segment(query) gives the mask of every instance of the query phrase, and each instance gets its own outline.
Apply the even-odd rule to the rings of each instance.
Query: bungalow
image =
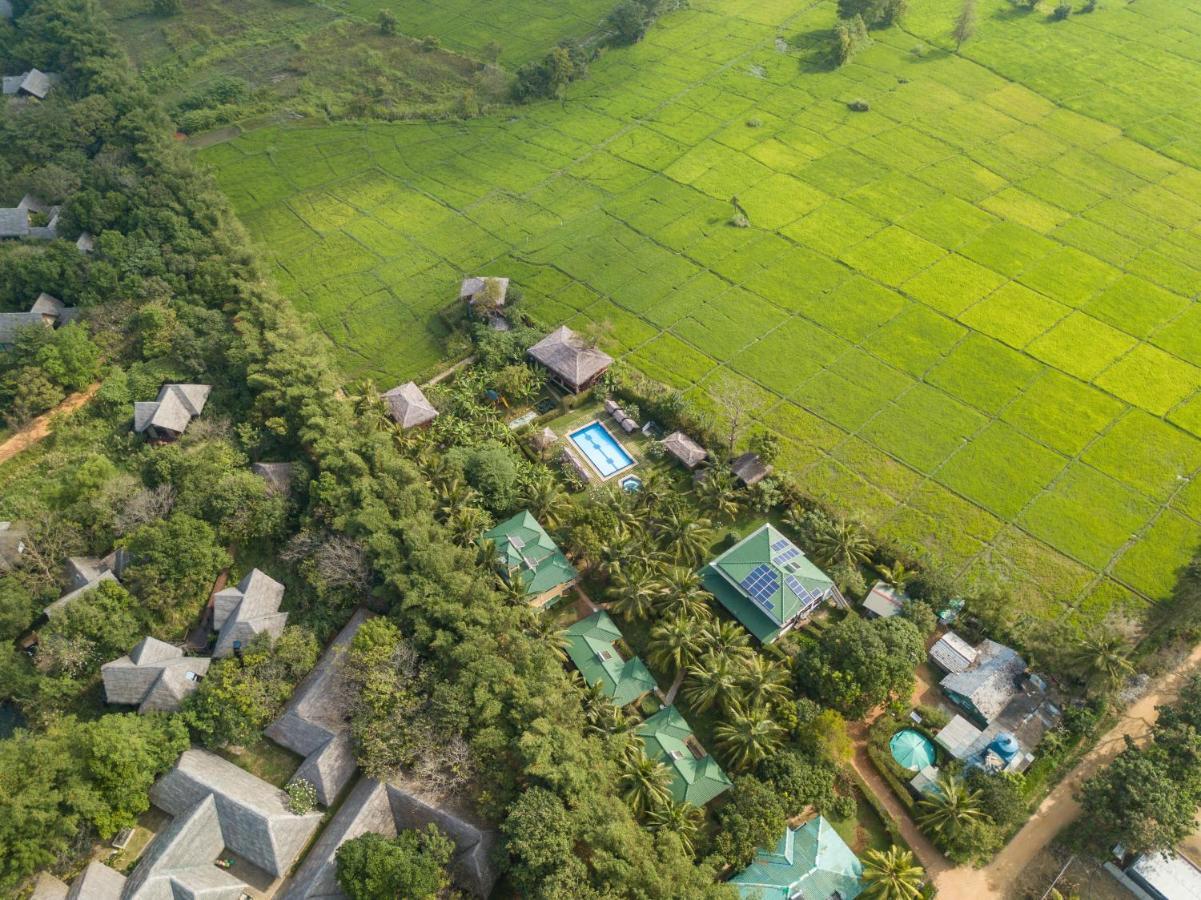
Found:
[[[235,898],[250,895],[246,881],[214,863],[231,855],[239,859],[238,875],[260,887],[286,874],[321,824],[323,815],[319,810],[297,815],[289,810],[287,794],[215,754],[193,748],[184,752],[175,767],[149,789],[152,804],[173,818],[168,826],[160,831],[127,878],[100,862],[91,862],[65,896],[71,900],[160,900],[175,897]],[[50,890],[59,887],[51,881]]]
[[[973,718],[986,725],[998,717],[1010,701],[1021,692],[1021,683],[1027,667],[1023,658],[1014,650],[991,640],[985,640],[975,651],[970,663],[960,671],[948,673],[940,683],[947,696]],[[946,655],[940,650],[938,656],[931,655],[936,664]]]
[[[459,799],[429,790],[427,786],[398,775],[387,783],[366,777],[360,779],[324,829],[300,866],[288,880],[280,900],[330,900],[344,896],[337,882],[336,852],[343,843],[367,833],[381,834],[390,837],[405,829],[421,829],[433,823],[452,840],[455,848],[448,867],[454,886],[476,897],[489,897],[499,876],[496,862],[499,839],[496,831],[485,823]]]
[[[541,607],[550,605],[578,581],[578,574],[566,557],[529,511],[523,511],[485,533],[480,540],[492,542],[496,550],[500,574],[511,584],[520,578],[532,606]]]
[[[772,466],[763,462],[757,454],[751,452],[747,452],[731,460],[730,465],[731,470],[737,480],[745,487],[753,487],[773,472]]]
[[[74,600],[97,587],[101,582],[108,581],[118,582],[126,567],[130,562],[128,552],[122,548],[118,548],[102,558],[88,557],[69,557],[66,564],[66,574],[68,582],[68,592],[44,608],[44,615],[51,617],[60,612]]]
[[[439,414],[415,382],[411,381],[385,392],[382,396],[392,419],[403,429],[427,425]]]
[[[606,612],[601,610],[567,628],[565,634],[568,642],[567,653],[587,684],[600,684],[605,695],[618,706],[624,706],[637,700],[657,687],[655,679],[639,658],[621,649],[622,634]]]
[[[209,668],[211,659],[202,657],[186,657],[180,648],[148,636],[141,641],[127,655],[100,666],[107,703],[138,706],[138,713],[178,711],[184,698],[193,692]]]
[[[317,664],[295,690],[282,715],[265,730],[265,734],[277,743],[305,758],[291,780],[303,779],[315,787],[318,801],[329,807],[354,776],[357,766],[350,737],[346,698],[349,688],[345,668],[349,647],[362,624],[373,615],[360,608],[350,619],[323,654]]]
[[[44,99],[59,78],[58,74],[46,73],[34,68],[15,76],[3,76],[2,83],[2,91],[4,95],[33,97],[39,100]]]
[[[842,598],[832,580],[813,564],[795,544],[769,524],[765,524],[709,563],[700,573],[703,585],[761,642],[770,643],[812,613],[828,598]]]
[[[227,587],[213,595],[212,627],[218,634],[211,656],[218,658],[229,656],[240,646],[264,632],[275,638],[279,637],[288,620],[288,613],[278,611],[285,592],[284,586],[256,568],[246,575],[236,587]]]
[[[153,402],[134,402],[134,431],[140,434],[144,433],[153,440],[170,441],[178,439],[184,432],[192,420],[201,414],[207,402],[211,389],[210,385],[173,383],[164,385]]]
[[[681,431],[676,431],[666,437],[662,442],[663,448],[685,466],[689,469],[694,469],[708,458],[707,451]]]
[[[678,803],[687,802],[699,807],[704,805],[731,787],[732,783],[717,763],[701,745],[694,735],[691,728],[674,706],[667,706],[646,720],[635,731],[642,739],[647,755],[668,765],[672,771],[670,790],[674,801]]]
[[[32,326],[55,328],[75,320],[78,316],[79,310],[75,307],[69,307],[57,298],[43,292],[36,298],[29,311],[24,313],[0,313],[0,347],[13,344],[20,329]]]
[[[591,387],[613,363],[612,357],[588,343],[566,326],[562,326],[528,349],[528,355],[548,369],[551,379],[572,393],[579,393]]]
[[[797,828],[788,828],[772,851],[760,850],[749,867],[730,879],[741,897],[762,900],[791,900],[797,898],[820,900],[854,900],[864,889],[862,864],[828,821],[820,815]]]
[[[863,607],[871,616],[881,618],[890,618],[899,614],[910,598],[905,593],[881,581],[877,581],[863,601]]]

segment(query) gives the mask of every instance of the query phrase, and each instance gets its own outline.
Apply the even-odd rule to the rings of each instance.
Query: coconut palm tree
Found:
[[[694,491],[702,504],[713,512],[718,519],[729,521],[736,517],[740,509],[740,500],[733,474],[723,466],[710,469],[706,477],[695,486]]]
[[[653,589],[656,597],[655,608],[660,615],[667,616],[685,614],[702,619],[711,615],[707,593],[701,584],[699,577],[693,569],[682,566],[674,565],[663,567],[653,582]]]
[[[544,527],[554,528],[561,524],[563,514],[570,502],[568,495],[552,473],[545,471],[534,478],[527,486],[522,496],[522,501]]]
[[[690,855],[695,854],[695,839],[703,819],[703,810],[685,801],[678,803],[670,800],[664,804],[652,810],[648,816],[648,826],[653,831],[669,831],[678,836],[686,852]]]
[[[689,676],[689,685],[683,690],[691,707],[698,711],[704,711],[716,706],[726,708],[741,701],[738,669],[733,660],[727,655],[710,651],[688,668]]]
[[[634,564],[616,573],[606,591],[609,609],[625,618],[637,621],[645,621],[655,607],[658,594],[654,581],[646,565]]]
[[[523,606],[529,603],[528,583],[520,573],[514,572],[511,576],[506,578],[498,573],[496,579],[497,589],[508,603],[515,606]]]
[[[784,730],[772,717],[769,710],[762,706],[745,706],[733,704],[727,713],[727,719],[715,727],[715,735],[718,744],[726,754],[730,767],[743,772],[779,750],[784,739]]]
[[[953,775],[944,773],[935,782],[934,789],[918,801],[919,814],[917,820],[920,825],[946,837],[952,837],[969,825],[988,818],[981,806],[980,792],[969,790],[963,780]]]
[[[921,896],[921,886],[925,877],[925,870],[915,863],[913,853],[893,845],[886,851],[868,850],[863,859],[863,878],[867,885],[862,895],[877,900],[918,900]]]
[[[744,657],[751,653],[749,633],[735,622],[711,617],[702,623],[702,641],[714,652],[723,654],[733,659]]]
[[[636,747],[622,761],[621,783],[623,790],[623,797],[637,816],[641,816],[650,810],[659,808],[670,802],[671,772],[661,760],[650,758],[641,747]]]
[[[681,615],[658,624],[651,630],[647,656],[651,665],[662,670],[673,672],[675,677],[665,699],[666,705],[672,703],[688,671],[688,666],[694,664],[704,650],[701,628],[698,622],[694,619]]]
[[[909,582],[918,574],[909,568],[901,561],[897,560],[890,565],[881,564],[874,567],[881,580],[898,591],[904,591]]]
[[[573,670],[570,677],[573,684],[580,692],[580,698],[589,731],[598,734],[610,734],[618,727],[618,721],[622,714],[609,697],[606,696],[600,681],[588,684],[577,670]]]
[[[842,567],[852,570],[869,561],[873,550],[872,544],[860,526],[855,522],[843,519],[839,519],[820,529],[814,537],[814,551],[819,563],[830,568]]]
[[[708,519],[695,515],[680,505],[673,505],[657,523],[657,536],[662,547],[686,565],[694,566],[699,564],[709,549],[712,540],[711,523]]]
[[[567,651],[570,646],[570,641],[565,631],[553,618],[539,610],[535,610],[531,608],[523,629],[525,633],[547,647],[561,663],[565,663],[568,657]]]
[[[471,546],[482,532],[486,531],[493,523],[492,516],[485,510],[475,505],[467,505],[456,508],[448,517],[447,524],[459,546]]]
[[[1070,654],[1070,664],[1089,684],[1109,688],[1115,687],[1136,670],[1128,658],[1129,646],[1124,636],[1117,632],[1097,630],[1087,635]]]
[[[776,703],[788,701],[792,695],[789,670],[782,664],[771,660],[761,654],[747,654],[739,660],[737,667],[739,688],[746,702],[753,706],[761,706],[769,707]]]
[[[367,431],[384,431],[394,424],[377,388],[371,379],[364,379],[354,384],[350,398],[354,414],[359,425]]]

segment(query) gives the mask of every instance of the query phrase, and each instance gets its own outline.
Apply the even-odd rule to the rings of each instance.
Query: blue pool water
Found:
[[[569,434],[569,439],[603,478],[607,478],[634,465],[635,461],[600,422],[594,422]]]
[[[633,474],[624,478],[620,482],[620,486],[628,492],[634,493],[641,489],[642,485],[642,480]]]

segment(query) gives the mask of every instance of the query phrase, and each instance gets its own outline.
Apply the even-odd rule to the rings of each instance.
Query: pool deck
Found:
[[[639,459],[613,432],[599,417],[595,417],[574,426],[567,433],[568,451],[584,463],[585,468],[601,482],[606,482],[615,478],[624,477],[639,464]],[[630,460],[628,464],[608,474],[602,472],[576,440],[577,434],[596,425],[605,432],[609,438]]]

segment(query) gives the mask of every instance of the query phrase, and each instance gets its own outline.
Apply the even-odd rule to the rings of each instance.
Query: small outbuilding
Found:
[[[15,76],[4,76],[2,84],[3,94],[11,96],[28,96],[40,100],[45,98],[59,78],[56,74],[42,72],[37,67]]]
[[[949,674],[963,673],[973,664],[977,656],[977,650],[955,632],[949,630],[929,649],[929,655],[931,659],[940,669]]]
[[[764,463],[758,455],[752,452],[747,452],[731,460],[730,468],[736,479],[746,487],[753,487],[773,472],[772,466]]]
[[[613,358],[590,344],[566,326],[560,326],[528,350],[529,356],[546,368],[554,381],[572,393],[579,393],[590,388],[613,363]]]
[[[707,451],[692,439],[681,431],[675,431],[664,439],[662,443],[665,450],[689,469],[694,469],[706,460],[708,456]]]
[[[199,384],[169,384],[162,386],[155,402],[134,402],[134,432],[147,435],[151,440],[170,441],[178,439],[184,432],[192,420],[201,414],[211,391],[211,386]]]
[[[905,593],[881,581],[877,581],[873,586],[863,602],[863,606],[872,616],[880,618],[890,618],[899,614],[910,599]]]
[[[209,667],[211,660],[203,657],[186,657],[180,648],[149,636],[140,641],[127,655],[100,666],[107,703],[138,706],[138,713],[178,711],[183,700],[196,689]]]
[[[235,643],[244,645],[259,634],[266,633],[277,639],[282,632],[288,619],[288,613],[279,611],[285,591],[284,586],[256,568],[249,573],[234,587],[227,587],[213,595],[213,628],[219,633],[211,656],[218,658],[229,656],[235,651]]]
[[[437,417],[438,413],[415,382],[410,381],[383,393],[382,398],[387,405],[391,418],[404,429],[427,425]]]

